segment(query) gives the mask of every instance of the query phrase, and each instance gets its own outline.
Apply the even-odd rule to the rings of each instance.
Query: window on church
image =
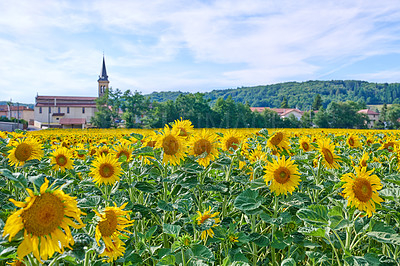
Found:
[[[49,107],[49,113],[51,113],[51,107]]]
[[[82,107],[82,113],[85,113],[85,107]]]
[[[62,108],[58,107],[58,113],[61,113],[61,109]]]
[[[70,113],[70,109],[71,108],[67,107],[67,113]]]
[[[41,115],[42,111],[42,107],[39,107],[39,112]]]

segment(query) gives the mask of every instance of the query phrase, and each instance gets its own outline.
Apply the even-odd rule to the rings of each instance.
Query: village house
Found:
[[[269,109],[276,112],[282,118],[288,118],[292,113],[296,118],[298,120],[300,120],[304,112],[294,108],[279,108],[261,107],[250,107],[251,111],[257,111],[261,113],[266,109]]]
[[[26,106],[4,105],[0,105],[0,117],[6,117],[10,119],[13,118],[18,119],[22,119],[26,121],[30,124],[33,125],[34,117],[34,111],[33,109]]]
[[[96,99],[104,95],[104,94],[109,87],[109,82],[105,64],[105,60],[103,55],[103,61],[101,73],[98,80],[98,97],[63,96],[47,96],[37,95],[35,100],[34,115],[34,125],[39,128],[84,128],[90,125],[91,119],[95,114],[96,110]]]
[[[367,128],[372,128],[374,124],[374,122],[379,120],[379,113],[373,111],[369,109],[363,109],[361,110],[360,110],[356,113],[365,114],[366,114],[370,121],[369,122],[367,126],[369,127]]]

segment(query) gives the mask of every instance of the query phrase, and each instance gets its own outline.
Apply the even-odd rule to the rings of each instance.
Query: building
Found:
[[[1,105],[0,106],[0,117],[6,117],[10,119],[11,118],[22,119],[26,121],[31,124],[33,124],[34,118],[34,110],[32,109],[27,106]]]
[[[101,73],[98,80],[98,97],[63,96],[41,96],[37,95],[35,101],[34,114],[35,126],[41,128],[84,128],[90,125],[91,119],[97,110],[95,100],[99,97],[103,96],[106,91],[109,87],[109,83],[104,56],[103,57],[103,61]]]
[[[296,119],[300,120],[304,112],[294,108],[278,108],[260,107],[250,107],[251,111],[257,111],[261,113],[266,109],[269,109],[276,112],[282,118],[288,118],[292,113],[296,118]]]
[[[367,115],[367,116],[369,119],[370,120],[368,124],[367,123],[368,128],[372,128],[375,122],[379,120],[379,113],[373,111],[369,109],[363,109],[356,112],[358,113]]]

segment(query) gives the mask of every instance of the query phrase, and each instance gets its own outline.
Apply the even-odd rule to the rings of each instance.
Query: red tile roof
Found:
[[[280,116],[289,114],[289,113],[293,111],[297,112],[301,114],[304,112],[294,108],[279,108],[261,107],[250,107],[251,111],[255,111],[262,112],[266,109],[269,109],[278,113]]]
[[[84,124],[86,123],[86,119],[84,118],[61,118],[59,123],[62,125],[71,125]]]
[[[55,100],[53,99],[60,100],[80,100],[93,101],[97,99],[99,97],[90,97],[72,96],[36,96],[36,100]]]
[[[356,113],[360,113],[370,115],[378,115],[380,114],[369,109],[363,109],[361,110],[360,110]]]

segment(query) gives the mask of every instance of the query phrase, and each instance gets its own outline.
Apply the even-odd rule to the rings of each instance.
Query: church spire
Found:
[[[100,77],[99,75],[99,80],[101,80],[108,81],[108,77],[105,64],[105,59],[103,54],[103,58],[102,69]]]
[[[104,53],[103,55],[103,59],[101,75],[99,76],[98,83],[98,97],[99,97],[103,96],[106,91],[109,87],[108,88],[109,82],[108,77],[106,69],[105,62]]]

